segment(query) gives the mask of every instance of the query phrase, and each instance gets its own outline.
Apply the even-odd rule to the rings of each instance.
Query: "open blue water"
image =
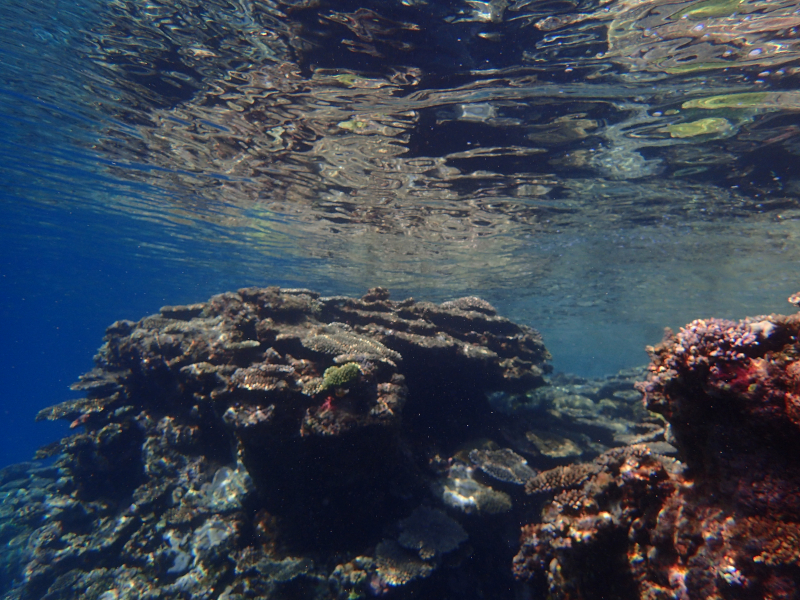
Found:
[[[62,426],[33,422],[39,409],[76,396],[67,386],[89,368],[106,326],[118,319],[138,319],[163,305],[203,301],[215,293],[250,285],[306,286],[326,294],[360,294],[376,284],[391,288],[393,298],[444,300],[469,294],[485,297],[505,315],[542,330],[556,369],[594,377],[646,362],[644,346],[659,341],[663,330],[702,316],[737,317],[790,310],[785,298],[800,288],[800,250],[798,86],[797,9],[787,2],[749,3],[737,10],[685,2],[672,21],[648,25],[663,38],[665,62],[647,61],[659,49],[629,32],[648,31],[636,2],[575,2],[556,7],[537,2],[486,3],[378,2],[359,26],[341,16],[357,14],[357,4],[214,3],[200,9],[192,3],[94,2],[53,3],[6,0],[0,7],[0,443],[0,465],[27,460],[38,446],[63,434]],[[552,31],[543,23],[551,15],[598,15]],[[696,33],[706,27],[712,37],[677,43],[688,19]]]

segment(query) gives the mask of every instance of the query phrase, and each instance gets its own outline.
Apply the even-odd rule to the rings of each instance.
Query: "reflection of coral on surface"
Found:
[[[650,350],[652,360],[647,381],[640,384],[648,408],[667,417],[674,441],[686,466],[685,477],[678,463],[637,446],[609,451],[591,463],[561,467],[534,477],[525,486],[528,492],[560,492],[543,510],[543,523],[523,527],[522,546],[514,562],[516,576],[548,586],[552,598],[626,597],[683,599],[796,598],[800,595],[800,315],[772,315],[735,322],[713,319],[695,321]]]

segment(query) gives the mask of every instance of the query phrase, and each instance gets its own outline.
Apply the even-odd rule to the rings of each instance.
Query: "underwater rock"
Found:
[[[53,459],[53,467],[24,466],[4,472],[0,510],[0,538],[7,549],[0,566],[0,597],[9,600],[89,598],[327,598],[375,595],[428,580],[440,569],[460,568],[454,550],[467,540],[467,528],[486,536],[483,523],[462,524],[434,506],[449,507],[439,492],[442,471],[427,464],[427,456],[447,454],[497,430],[499,419],[486,397],[491,392],[520,393],[545,385],[549,355],[536,331],[499,316],[489,304],[473,296],[441,305],[411,300],[393,302],[384,288],[371,289],[363,298],[323,297],[313,291],[247,288],[187,306],[171,306],[137,322],[120,321],[109,327],[92,369],[74,386],[87,396],[40,411],[38,418],[71,420],[74,432],[37,453]],[[512,507],[508,496],[474,481],[481,511],[495,515]],[[483,584],[489,591],[488,566]]]
[[[694,321],[675,334],[669,331],[661,344],[648,348],[652,359],[647,380],[639,384],[647,408],[663,415],[670,424],[670,440],[682,462],[658,454],[643,444],[611,450],[589,463],[564,466],[537,475],[526,483],[528,493],[558,493],[543,509],[541,522],[522,527],[521,548],[514,561],[515,575],[548,592],[550,598],[595,598],[606,597],[690,599],[796,598],[800,591],[800,369],[800,314],[790,316],[770,315],[735,321],[712,319]]]
[[[440,307],[447,309],[456,309],[464,311],[475,311],[484,313],[488,315],[496,315],[497,313],[496,309],[489,303],[482,299],[474,296],[469,296],[442,303]]]

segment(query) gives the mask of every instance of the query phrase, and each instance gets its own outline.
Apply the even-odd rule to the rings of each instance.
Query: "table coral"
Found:
[[[466,531],[455,521],[439,510],[421,506],[416,509],[410,516],[399,523],[402,532],[398,538],[400,545],[407,549],[416,551],[424,561],[449,552],[456,548],[468,538]]]
[[[469,454],[470,460],[484,472],[493,478],[502,481],[522,485],[536,474],[527,464],[527,460],[507,447],[496,450],[474,449]]]
[[[512,502],[508,494],[490,487],[479,482],[474,479],[474,469],[456,461],[448,470],[447,476],[442,480],[435,483],[432,487],[435,494],[445,505],[468,514],[473,513],[495,514],[509,511],[512,507]]]

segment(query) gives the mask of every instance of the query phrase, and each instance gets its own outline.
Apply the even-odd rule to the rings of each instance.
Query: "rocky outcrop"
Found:
[[[675,334],[668,331],[663,343],[648,349],[652,359],[647,380],[639,384],[646,408],[667,418],[670,428],[669,438],[677,448],[681,464],[641,444],[610,450],[591,462],[557,467],[527,480],[528,494],[557,494],[544,507],[540,521],[523,527],[520,550],[514,561],[515,573],[555,598],[654,598],[683,600],[706,599],[797,598],[800,591],[800,396],[800,316],[769,315],[736,322],[716,319],[694,321]]]
[[[68,419],[76,432],[39,452],[39,458],[54,457],[52,469],[22,471],[4,505],[3,514],[13,521],[15,512],[27,510],[33,519],[16,523],[14,563],[6,570],[21,572],[16,582],[5,582],[10,598],[161,598],[327,597],[381,594],[432,577],[444,560],[463,561],[469,530],[431,504],[441,505],[434,490],[442,476],[430,466],[430,456],[451,454],[464,443],[490,434],[499,417],[488,399],[492,393],[520,393],[543,385],[549,356],[537,331],[500,317],[486,301],[471,297],[441,305],[411,300],[392,302],[386,289],[371,289],[363,298],[323,297],[313,291],[247,288],[189,306],[170,306],[138,322],[120,321],[109,327],[94,368],[73,387],[87,396],[40,411],[39,419]],[[486,494],[505,497],[484,485]]]

